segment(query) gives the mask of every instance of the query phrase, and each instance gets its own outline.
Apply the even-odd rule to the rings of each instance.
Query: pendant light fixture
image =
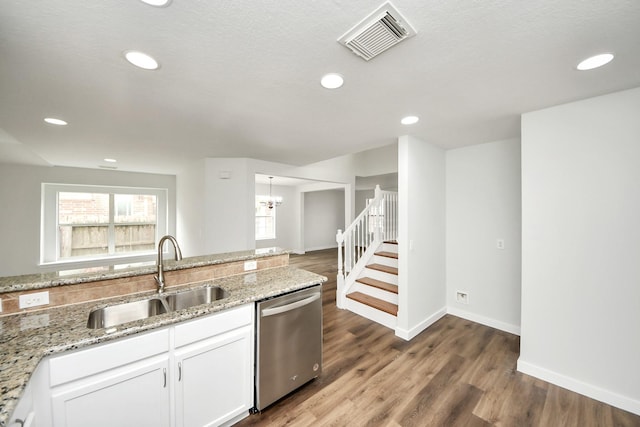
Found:
[[[266,201],[266,206],[270,209],[272,209],[277,206],[280,206],[282,203],[282,197],[277,196],[275,197],[272,196],[272,182],[273,176],[270,176],[269,179],[270,180],[269,187],[269,198],[267,202]]]

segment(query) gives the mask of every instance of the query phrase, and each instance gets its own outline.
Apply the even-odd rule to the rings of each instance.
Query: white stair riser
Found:
[[[382,256],[378,255],[374,255],[372,259],[371,263],[375,263],[383,265],[390,266],[397,268],[398,266],[398,259]]]
[[[395,330],[397,322],[396,317],[390,314],[373,308],[367,305],[358,302],[349,298],[346,298],[346,308],[355,313],[380,324],[387,327]]]
[[[383,243],[379,248],[378,251],[383,251],[395,253],[398,253],[398,245],[396,244]]]
[[[384,272],[368,268],[365,268],[360,277],[368,277],[379,280],[396,285],[398,285],[398,276],[394,274]]]
[[[381,289],[371,286],[356,282],[352,288],[352,292],[359,292],[397,305],[398,303],[398,294],[394,293]]]

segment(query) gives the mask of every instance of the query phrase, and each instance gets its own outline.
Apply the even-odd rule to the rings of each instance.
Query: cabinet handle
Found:
[[[163,368],[163,373],[164,381],[163,388],[166,388],[167,384],[167,373],[166,368]]]
[[[181,362],[179,362],[178,365],[178,372],[179,376],[178,377],[178,381],[181,381],[182,373],[182,369]]]
[[[14,424],[19,424],[20,427],[28,427],[32,426],[32,424],[34,417],[34,412],[30,412],[26,418],[25,419],[25,420],[20,419],[16,419],[14,420]]]

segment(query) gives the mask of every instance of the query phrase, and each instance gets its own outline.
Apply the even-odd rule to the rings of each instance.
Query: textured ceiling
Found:
[[[383,2],[379,0],[325,1],[276,0],[270,1],[241,0],[223,1],[173,0],[167,8],[155,8],[136,0],[1,0],[0,11],[0,161],[98,168],[105,156],[118,159],[118,169],[176,174],[189,161],[206,157],[248,157],[300,165],[395,142],[399,135],[410,134],[448,149],[518,136],[521,113],[640,85],[640,1],[634,0],[481,0],[453,1],[395,0],[394,4],[419,33],[366,63],[335,40]],[[122,52],[131,49],[143,50],[157,58],[162,68],[153,72],[134,68],[123,59]],[[574,70],[578,60],[603,51],[615,52],[615,61],[600,69],[584,73]],[[330,92],[318,84],[325,72],[338,72],[346,76],[343,88]],[[67,127],[52,127],[41,120],[50,115],[68,120]],[[401,116],[418,114],[421,122],[408,128],[399,123]]]

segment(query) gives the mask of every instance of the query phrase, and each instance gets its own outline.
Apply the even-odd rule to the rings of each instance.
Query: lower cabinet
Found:
[[[148,426],[170,427],[169,390],[166,378],[169,367],[167,355],[131,364],[100,375],[89,377],[55,391],[52,396],[53,426],[79,427]]]
[[[252,339],[251,328],[247,326],[225,334],[177,349],[174,356],[178,374],[175,378],[176,427],[207,426],[215,426],[248,412],[253,403],[252,387],[251,352]]]
[[[29,384],[25,389],[8,423],[8,427],[36,427],[35,416],[35,411],[32,393],[32,384]]]
[[[38,421],[37,426],[70,427],[154,426],[167,427],[190,427],[217,426],[244,418],[253,404],[253,306],[246,305],[165,328],[54,357],[49,360],[49,376],[51,415],[51,424]]]

